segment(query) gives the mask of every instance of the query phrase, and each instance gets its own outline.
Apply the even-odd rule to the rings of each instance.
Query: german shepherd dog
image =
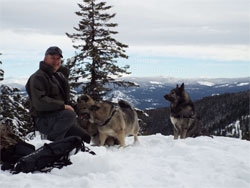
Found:
[[[190,98],[190,97],[184,88],[184,82],[179,88],[178,83],[176,87],[176,88],[171,90],[170,93],[165,95],[164,98],[169,101],[170,101],[170,119],[173,125],[174,131],[174,139],[176,139],[180,136],[181,140],[182,139],[189,137],[196,137],[201,135],[202,122],[197,118],[195,111],[194,105]]]
[[[99,132],[96,124],[90,123],[90,107],[96,104],[94,100],[88,95],[81,95],[77,100],[76,112],[78,116],[77,121],[81,128],[82,128],[91,136],[93,145],[100,145],[99,134]],[[113,137],[108,137],[105,142],[105,145],[111,146],[119,144],[118,140]]]
[[[125,146],[125,137],[129,135],[133,135],[134,137],[134,142],[137,142],[138,140],[139,125],[136,111],[132,108],[130,104],[125,101],[121,100],[118,102],[118,106],[106,101],[98,103],[90,107],[90,121],[91,123],[96,125],[98,130],[99,134],[100,145],[103,146],[106,140],[109,136],[116,138],[118,140],[121,147]]]

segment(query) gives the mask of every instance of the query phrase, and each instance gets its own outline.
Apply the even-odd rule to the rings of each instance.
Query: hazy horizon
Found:
[[[127,77],[128,81],[130,79],[148,79],[146,80],[154,79],[172,79],[176,81],[179,80],[196,81],[201,81],[206,80],[210,81],[215,80],[221,80],[219,79],[225,80],[244,79],[248,79],[248,80],[250,84],[250,76],[242,77],[224,78],[220,77],[216,78],[200,77],[186,78],[177,77],[163,76],[137,76],[139,77],[133,76],[125,76],[121,78],[126,80]],[[4,84],[8,85],[9,84],[15,84],[24,86],[28,80],[29,77],[25,77],[17,79],[14,77],[10,78],[9,76],[9,78],[5,78],[1,83],[0,81],[0,85]],[[87,80],[86,78],[85,81]],[[153,81],[155,80],[151,80]]]

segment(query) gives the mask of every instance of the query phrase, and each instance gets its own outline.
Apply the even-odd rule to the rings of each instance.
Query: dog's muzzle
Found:
[[[174,100],[173,97],[172,97],[169,95],[165,95],[164,98],[169,101],[173,101]]]
[[[90,119],[90,115],[87,113],[83,113],[79,115],[79,118],[82,120],[89,120]]]

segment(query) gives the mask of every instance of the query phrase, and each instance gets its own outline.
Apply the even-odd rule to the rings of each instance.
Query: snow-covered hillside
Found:
[[[173,140],[173,136],[165,136],[158,134],[156,135],[139,137],[140,143],[132,145],[133,141],[132,137],[127,138],[126,141],[128,146],[124,148],[112,147],[98,147],[91,146],[89,147],[97,153],[95,157],[87,153],[79,153],[71,157],[73,164],[62,169],[55,169],[46,174],[41,173],[12,175],[8,172],[0,171],[0,184],[2,188],[54,188],[58,187],[63,188],[68,188],[72,187],[77,188],[136,188],[200,188],[250,188],[250,142],[233,138],[219,137],[212,138],[206,137],[190,138],[183,140]],[[43,143],[38,137],[30,142],[39,148]]]

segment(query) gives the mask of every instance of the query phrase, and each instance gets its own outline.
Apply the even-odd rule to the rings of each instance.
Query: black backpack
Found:
[[[69,158],[70,153],[73,152],[75,154],[79,151],[89,152],[90,154],[95,155],[95,153],[88,148],[84,146],[84,143],[80,137],[76,136],[72,136],[50,143],[51,144],[46,144],[37,150],[27,155],[22,157],[16,162],[11,170],[12,173],[15,174],[22,172],[27,173],[37,171],[44,172],[48,172],[52,170],[54,168],[61,168],[68,165],[72,164]]]
[[[0,154],[0,160],[2,164],[1,169],[4,170],[9,170],[14,169],[14,164],[22,157],[28,155],[33,152],[35,151],[35,147],[32,145],[22,141],[18,141],[15,145],[12,145],[6,148],[1,149]]]

